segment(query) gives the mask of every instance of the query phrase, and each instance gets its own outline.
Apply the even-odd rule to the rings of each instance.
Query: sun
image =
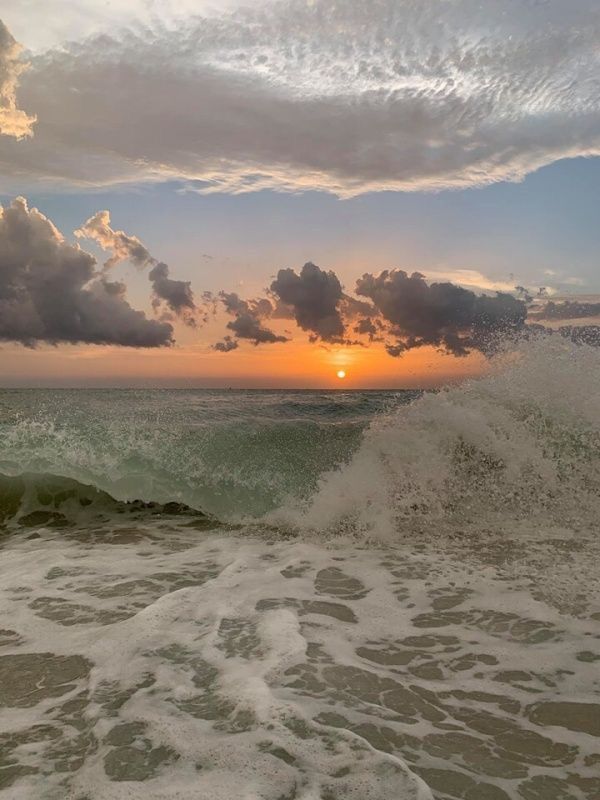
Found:
[[[337,373],[337,377],[340,379],[345,379],[346,377],[346,372],[343,370],[339,370]]]

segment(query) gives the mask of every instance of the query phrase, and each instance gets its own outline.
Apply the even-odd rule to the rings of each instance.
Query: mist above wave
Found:
[[[588,530],[595,526],[600,508],[600,355],[597,349],[544,337],[507,349],[492,362],[491,374],[456,387],[448,388],[377,417],[366,432],[360,447],[345,467],[327,472],[320,478],[318,490],[309,501],[290,506],[272,516],[273,521],[305,530],[353,533],[387,542],[403,532],[457,533],[489,527],[510,529],[523,524],[543,531],[562,526],[574,530]]]

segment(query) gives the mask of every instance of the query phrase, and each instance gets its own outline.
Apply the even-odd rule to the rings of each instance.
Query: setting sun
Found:
[[[337,377],[340,379],[345,379],[346,375],[346,372],[343,370],[339,370],[337,373]]]

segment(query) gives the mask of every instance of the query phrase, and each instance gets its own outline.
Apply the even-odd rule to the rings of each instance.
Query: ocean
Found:
[[[600,795],[600,351],[546,338],[498,356],[487,376],[437,391],[0,390],[0,798],[23,800],[593,800]]]

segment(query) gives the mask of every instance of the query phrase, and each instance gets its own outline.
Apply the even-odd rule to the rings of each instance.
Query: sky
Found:
[[[0,313],[0,385],[315,387],[373,388],[430,387],[476,375],[489,368],[495,338],[536,325],[569,334],[573,325],[599,325],[600,77],[600,5],[591,0],[345,0],[221,0],[217,3],[187,0],[0,0]]]

